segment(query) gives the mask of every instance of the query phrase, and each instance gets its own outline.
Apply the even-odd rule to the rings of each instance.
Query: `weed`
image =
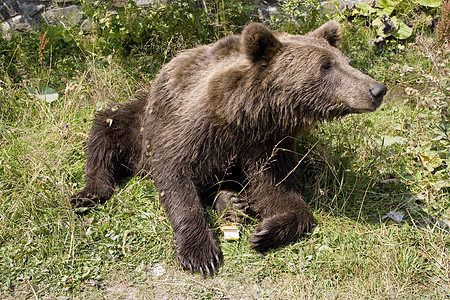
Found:
[[[442,6],[441,14],[441,18],[438,24],[436,31],[436,40],[440,43],[445,43],[449,41],[450,37],[450,5],[448,0],[445,0]]]

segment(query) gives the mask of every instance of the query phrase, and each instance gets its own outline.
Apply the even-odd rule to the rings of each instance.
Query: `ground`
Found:
[[[35,62],[36,74],[29,70],[21,83],[13,81],[7,67],[20,63],[23,48],[19,47],[13,60],[0,60],[0,143],[0,299],[40,298],[44,299],[71,298],[145,299],[153,296],[168,299],[198,298],[202,299],[290,299],[446,299],[449,294],[450,244],[448,227],[450,198],[445,176],[448,172],[448,132],[445,123],[445,106],[449,101],[441,85],[450,65],[448,54],[427,39],[414,41],[402,52],[371,54],[369,59],[361,57],[368,45],[362,42],[359,49],[356,39],[343,50],[351,56],[353,65],[365,64],[371,75],[388,84],[390,91],[380,109],[372,113],[323,124],[299,141],[298,151],[304,165],[317,166],[303,177],[305,196],[314,215],[316,225],[312,232],[292,245],[271,251],[263,256],[249,249],[248,240],[257,222],[251,219],[240,225],[241,239],[237,241],[224,241],[219,228],[224,223],[210,210],[209,217],[224,252],[225,264],[215,278],[207,279],[182,271],[174,261],[172,231],[151,182],[137,178],[126,185],[105,205],[91,211],[74,213],[67,196],[81,188],[84,169],[84,146],[95,110],[113,101],[124,101],[140,87],[137,82],[150,78],[126,68],[114,57],[87,54],[85,59],[71,66],[76,75],[60,81],[59,100],[50,103],[26,94],[25,86],[37,86],[41,74],[46,79],[50,69]],[[404,213],[402,222],[382,218],[392,211]],[[53,66],[59,62],[53,55]]]

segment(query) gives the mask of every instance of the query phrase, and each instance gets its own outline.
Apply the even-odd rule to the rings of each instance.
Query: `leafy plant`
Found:
[[[332,11],[323,6],[319,0],[288,0],[282,2],[279,8],[279,14],[272,16],[271,22],[280,29],[280,30],[297,34],[304,32],[308,32],[316,28],[331,18],[342,19],[341,14],[335,11]]]
[[[109,51],[123,51],[127,54],[132,46],[146,46],[154,55],[161,51],[163,54],[161,58],[165,61],[179,50],[190,47],[200,43],[207,43],[226,35],[234,32],[248,22],[254,7],[250,1],[221,1],[217,0],[211,1],[188,1],[175,0],[169,1],[166,5],[156,4],[146,7],[138,7],[133,0],[126,2],[123,7],[116,7],[107,2],[93,1],[83,1],[84,13],[97,25],[95,34],[97,35],[98,50]],[[168,49],[174,52],[167,53]]]
[[[409,38],[413,32],[413,28],[407,25],[401,17],[401,14],[406,11],[411,10],[409,2],[405,0],[380,0],[376,2],[375,6],[372,6],[365,2],[356,3],[355,8],[352,13],[353,16],[363,16],[369,18],[371,24],[376,30],[379,37],[386,38],[391,37],[402,40]],[[435,8],[440,6],[442,4],[442,0],[414,0],[411,4],[418,6]]]

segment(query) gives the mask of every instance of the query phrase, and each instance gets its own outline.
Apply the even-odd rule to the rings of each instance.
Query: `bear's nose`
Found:
[[[384,95],[385,95],[387,91],[387,87],[384,84],[378,83],[371,89],[370,88],[370,93],[377,105],[380,105]]]

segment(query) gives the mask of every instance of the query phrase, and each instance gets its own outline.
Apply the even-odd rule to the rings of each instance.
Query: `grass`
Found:
[[[301,166],[303,190],[317,222],[314,230],[298,242],[262,255],[250,250],[248,240],[257,222],[250,220],[240,225],[241,240],[225,241],[218,230],[223,221],[210,211],[211,220],[224,253],[225,262],[217,277],[208,279],[182,271],[175,262],[171,227],[160,204],[151,181],[134,178],[104,205],[83,213],[75,212],[70,206],[68,196],[82,188],[86,139],[95,110],[113,101],[125,101],[155,74],[142,69],[142,61],[147,65],[153,62],[141,52],[127,60],[116,56],[104,56],[85,51],[72,57],[47,47],[42,64],[38,60],[37,48],[17,46],[15,53],[9,51],[0,75],[0,298],[86,298],[253,299],[443,299],[449,296],[449,210],[450,200],[448,180],[449,160],[449,141],[445,125],[448,119],[448,89],[445,85],[445,76],[449,71],[448,53],[423,37],[422,45],[412,44],[402,51],[391,48],[381,55],[366,47],[367,31],[347,25],[344,50],[359,67],[389,86],[390,91],[383,106],[375,113],[348,117],[324,124],[300,138],[298,150],[301,157],[311,150]],[[24,87],[38,86],[39,82],[47,82],[59,91],[59,100],[48,103],[27,94]],[[383,217],[391,211],[404,213],[402,223]],[[65,77],[65,70],[70,70],[71,77]]]

